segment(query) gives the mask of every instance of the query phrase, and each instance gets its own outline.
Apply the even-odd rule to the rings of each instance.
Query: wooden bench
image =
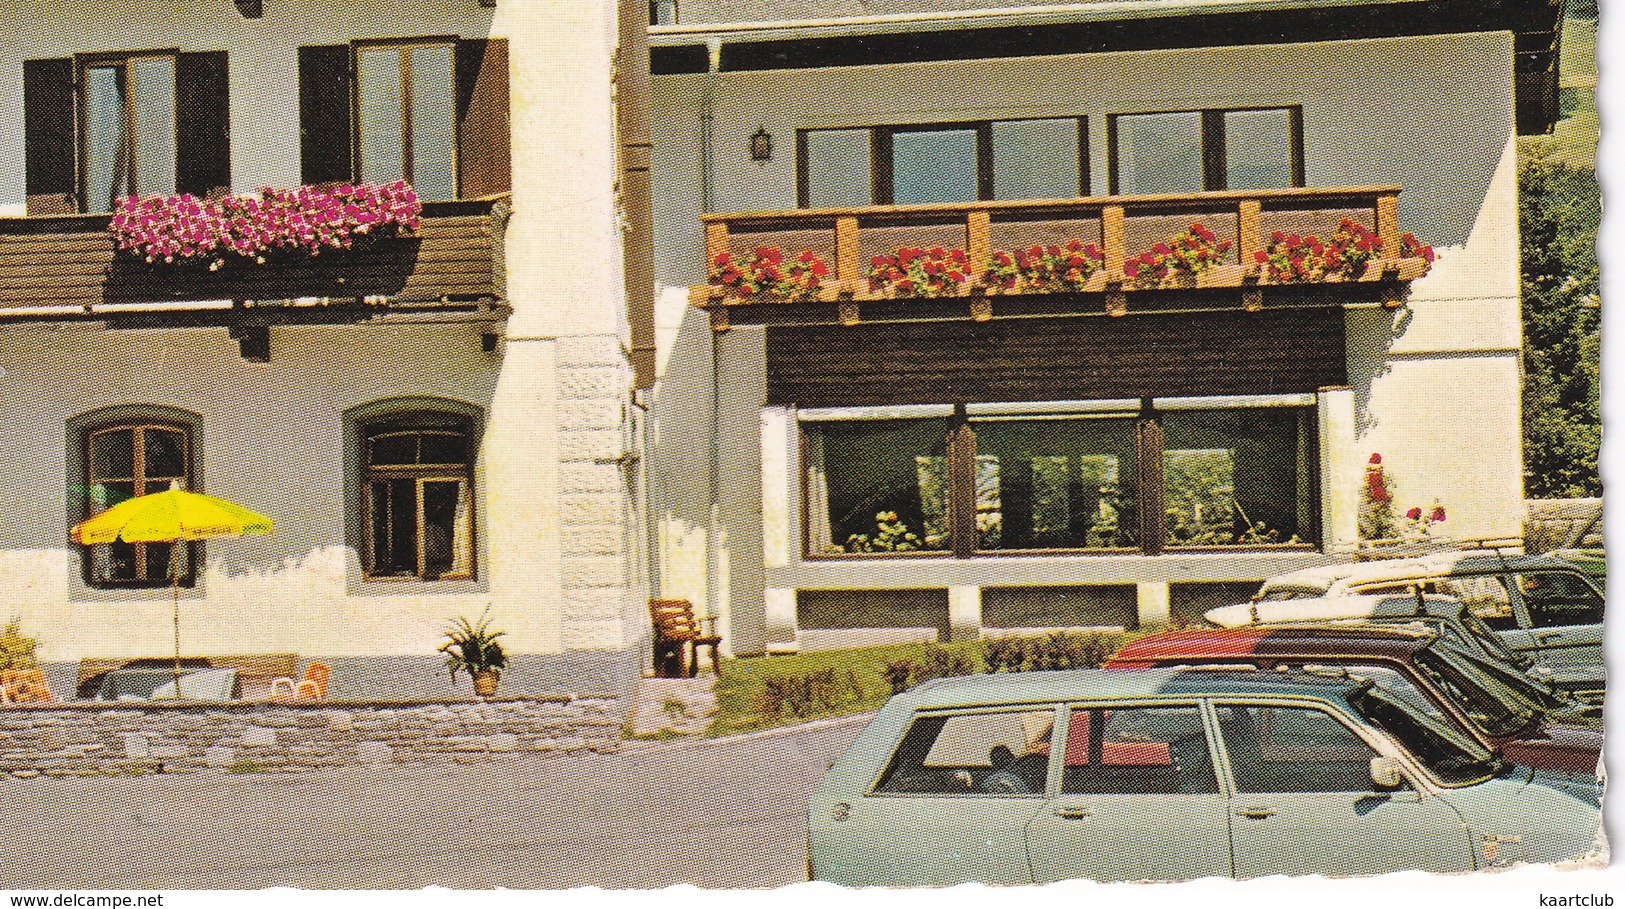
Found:
[[[274,653],[213,656],[183,656],[180,661],[182,669],[228,668],[237,670],[242,700],[269,700],[271,693],[272,680],[281,677],[299,677],[299,656],[293,653]],[[94,698],[104,676],[112,670],[129,667],[165,668],[174,666],[175,657],[137,658],[85,658],[80,661],[75,692],[79,699]]]
[[[701,623],[711,621],[711,617],[696,618],[691,601],[684,599],[650,599],[649,605],[654,631],[654,666],[656,675],[662,677],[694,677],[697,673],[700,649],[710,647],[713,673],[718,672],[718,647],[722,636],[705,633]]]

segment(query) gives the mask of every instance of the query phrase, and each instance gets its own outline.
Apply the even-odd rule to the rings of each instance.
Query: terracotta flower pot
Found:
[[[474,694],[479,697],[490,697],[495,695],[500,677],[500,670],[485,670],[472,673]]]

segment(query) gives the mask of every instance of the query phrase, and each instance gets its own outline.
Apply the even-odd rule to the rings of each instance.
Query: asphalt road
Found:
[[[210,889],[288,886],[308,888],[549,888],[579,886],[654,888],[683,882],[705,887],[772,887],[805,879],[805,806],[823,771],[863,726],[862,718],[709,743],[668,743],[631,753],[519,759],[499,764],[334,769],[302,774],[187,774],[116,778],[0,780],[0,889]]]

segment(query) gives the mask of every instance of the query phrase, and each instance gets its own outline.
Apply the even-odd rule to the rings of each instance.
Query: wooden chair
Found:
[[[276,700],[320,700],[325,698],[330,676],[330,667],[318,661],[312,661],[307,667],[303,678],[297,680],[291,677],[281,677],[271,680],[271,699]]]
[[[9,669],[0,671],[0,703],[9,704],[39,702],[51,702],[55,700],[54,696],[46,681],[43,671],[39,669],[18,670]]]
[[[654,631],[654,664],[656,675],[663,677],[694,677],[697,673],[701,648],[709,647],[713,673],[719,671],[718,652],[721,636],[712,633],[701,624],[711,622],[713,617],[696,618],[691,601],[684,599],[650,599],[649,605]]]

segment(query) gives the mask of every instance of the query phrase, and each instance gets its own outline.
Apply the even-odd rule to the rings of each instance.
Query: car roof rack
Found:
[[[1520,537],[1487,537],[1466,539],[1426,538],[1363,540],[1355,547],[1354,554],[1356,561],[1372,561],[1413,558],[1450,552],[1464,552],[1479,551],[1492,552],[1500,558],[1524,555],[1524,540]]]

